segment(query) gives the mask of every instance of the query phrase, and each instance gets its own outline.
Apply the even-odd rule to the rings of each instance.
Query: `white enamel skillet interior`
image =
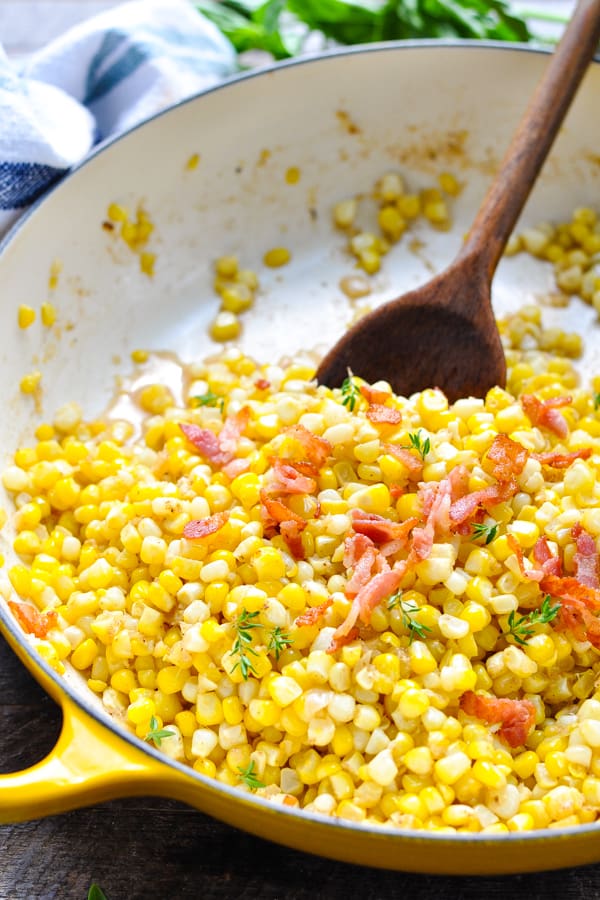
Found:
[[[32,443],[34,427],[67,401],[79,401],[87,417],[100,414],[114,395],[117,376],[131,372],[130,352],[137,348],[173,351],[184,361],[206,357],[217,349],[206,333],[219,304],[212,288],[214,258],[224,254],[237,254],[241,265],[258,271],[262,288],[252,311],[244,315],[239,347],[263,363],[304,351],[322,352],[336,340],[354,313],[338,282],[354,271],[341,234],[331,227],[331,207],[337,200],[369,190],[384,171],[400,170],[410,191],[433,186],[440,172],[452,172],[465,187],[453,205],[454,228],[445,234],[424,226],[415,232],[425,246],[417,253],[404,241],[386,257],[369,302],[381,302],[419,284],[441,269],[455,254],[547,59],[544,52],[502,44],[418,42],[347,50],[244,75],[168,111],[101,148],[27,214],[0,246],[0,369],[5,413],[0,419],[0,464],[8,464],[17,446]],[[566,220],[577,205],[600,207],[600,65],[593,63],[521,220],[523,224]],[[502,261],[494,285],[494,301],[499,314],[515,309],[552,289],[550,267],[524,256]],[[141,273],[137,255],[102,227],[111,202],[146,210],[156,228],[146,249],[157,254],[153,278]],[[575,299],[567,309],[543,309],[544,323],[582,332],[586,341],[583,378],[600,369],[600,329],[590,308]],[[17,328],[18,305],[38,307],[45,300],[52,300],[59,314],[55,327]],[[53,675],[62,692],[115,729],[75,674],[64,680]],[[34,369],[42,371],[41,407],[19,392],[20,377]],[[292,263],[277,271],[262,267],[263,252],[281,244],[291,249]],[[1,601],[0,615],[27,657],[29,647]],[[10,525],[3,531],[0,549],[12,564]],[[56,290],[49,290],[49,273],[55,260],[62,264]],[[290,166],[300,168],[300,181],[289,185],[284,175]],[[389,840],[416,841],[417,835],[389,833]],[[476,872],[477,838],[469,836],[469,842]],[[155,752],[130,735],[126,739],[154,756]],[[193,153],[201,157],[195,170],[185,167]],[[213,784],[212,789],[236,799],[236,792]],[[259,824],[264,801],[254,799]],[[510,837],[494,839],[499,848],[511,843]],[[9,509],[10,499],[0,495],[0,504]],[[394,867],[412,868],[409,855],[402,864]]]

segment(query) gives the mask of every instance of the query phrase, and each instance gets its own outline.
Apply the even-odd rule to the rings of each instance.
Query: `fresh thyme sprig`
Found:
[[[252,646],[252,629],[261,627],[260,623],[254,620],[259,616],[259,611],[249,612],[244,608],[234,623],[234,627],[236,631],[236,637],[231,651],[238,656],[238,660],[233,667],[234,672],[239,666],[244,681],[247,681],[250,674],[256,675],[257,672],[250,657],[258,655]]]
[[[546,595],[540,607],[531,611],[523,616],[517,616],[513,609],[508,618],[509,634],[513,637],[516,642],[521,645],[525,645],[530,638],[535,634],[535,629],[533,626],[540,624],[546,624],[554,620],[561,608],[561,604],[559,601],[553,606],[550,595]]]
[[[595,412],[596,411],[600,408],[600,392],[598,392],[594,394],[593,404],[594,408]]]
[[[408,434],[410,444],[402,445],[404,449],[413,449],[417,451],[423,460],[424,460],[429,453],[431,448],[430,438],[428,437],[422,440],[421,435],[421,429],[417,432]]]
[[[214,407],[218,407],[221,412],[223,412],[224,406],[224,398],[215,394],[210,390],[202,395],[194,395],[191,399],[195,407],[207,406]]]
[[[281,654],[287,646],[292,644],[293,640],[288,633],[284,632],[280,626],[275,626],[269,636],[269,641],[267,647],[267,653],[274,652],[276,661],[278,661]]]
[[[481,538],[485,537],[485,545],[490,544],[495,538],[497,534],[499,525],[496,521],[490,525],[483,523],[473,523],[473,536],[476,538]]]
[[[257,789],[265,787],[265,784],[257,778],[255,770],[255,763],[252,759],[246,767],[238,767],[238,776],[241,782],[242,782],[252,791],[256,791]]]
[[[360,397],[360,391],[354,381],[352,374],[349,369],[348,375],[342,383],[341,387],[342,403],[350,412],[354,411],[357,402]]]
[[[175,732],[169,729],[159,728],[159,720],[153,715],[150,720],[149,730],[144,739],[145,741],[154,743],[159,749],[163,739],[174,736]]]
[[[409,643],[411,645],[416,636],[423,640],[427,637],[426,632],[430,632],[431,628],[420,622],[414,616],[420,611],[420,607],[415,603],[411,601],[406,601],[402,599],[403,591],[398,591],[389,598],[387,606],[389,610],[399,609],[402,617],[401,621],[403,627],[407,629],[409,633]]]

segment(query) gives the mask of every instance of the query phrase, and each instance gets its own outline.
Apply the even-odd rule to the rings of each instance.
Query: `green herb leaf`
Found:
[[[594,410],[597,411],[600,407],[600,392],[594,394],[594,401],[593,399]]]
[[[159,723],[156,717],[152,716],[150,720],[150,729],[143,740],[149,742],[153,742],[156,746],[160,748],[162,740],[175,735],[174,731],[167,729],[163,729],[159,728]]]
[[[255,764],[254,760],[251,760],[247,767],[238,767],[239,779],[252,791],[256,791],[257,789],[265,787],[265,784],[256,777],[255,770]]]
[[[417,451],[423,460],[424,460],[429,453],[431,448],[430,438],[428,437],[423,441],[421,437],[421,429],[417,433],[409,433],[408,437],[410,442],[408,445],[402,445],[404,449],[413,449]]]
[[[210,389],[208,392],[202,395],[196,395],[191,398],[192,402],[195,407],[207,406],[212,407],[218,407],[222,413],[223,412],[224,406],[224,398],[214,394]]]
[[[401,617],[402,626],[408,630],[409,634],[409,644],[411,644],[415,638],[425,639],[427,635],[426,633],[431,631],[431,628],[419,622],[415,617],[420,611],[420,607],[415,603],[411,601],[406,601],[402,599],[403,591],[398,591],[389,598],[387,606],[389,610],[399,609],[401,613]]]
[[[555,619],[562,605],[559,600],[554,606],[552,604],[550,595],[546,595],[540,607],[531,611],[523,616],[517,616],[516,611],[512,610],[508,618],[509,633],[519,645],[525,645],[530,638],[536,633],[534,626],[540,624],[547,624]]]
[[[88,891],[87,900],[107,900],[106,896],[100,887],[96,884],[92,883]]]
[[[234,627],[236,632],[236,637],[231,651],[239,656],[238,660],[233,667],[233,672],[238,666],[245,682],[251,674],[256,675],[257,673],[250,656],[256,656],[258,655],[252,646],[252,630],[261,627],[260,623],[254,620],[259,616],[259,611],[249,612],[244,608],[234,623]]]
[[[289,645],[293,644],[293,640],[289,635],[282,630],[280,626],[275,626],[269,636],[269,642],[267,646],[267,653],[274,652],[276,661],[278,661],[283,650]]]
[[[357,402],[361,395],[359,389],[356,385],[350,371],[348,375],[343,381],[341,387],[342,404],[351,412],[353,412]]]
[[[497,534],[499,526],[497,522],[490,525],[483,523],[473,523],[473,533],[474,537],[479,538],[485,537],[485,545],[490,544],[495,538]]]

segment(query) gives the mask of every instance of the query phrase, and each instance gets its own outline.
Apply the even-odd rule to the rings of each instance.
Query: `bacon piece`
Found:
[[[364,384],[360,386],[360,392],[369,404],[384,404],[390,399],[391,395],[388,391],[381,390],[373,388],[368,385]]]
[[[280,459],[274,459],[273,465],[268,482],[268,489],[270,493],[298,494],[311,494],[316,491],[317,485],[314,479],[300,473],[294,466]]]
[[[255,383],[255,387],[259,390],[267,390],[271,385],[268,380],[261,377]]]
[[[563,602],[578,602],[583,603],[585,607],[591,610],[600,610],[600,591],[583,584],[573,577],[559,577],[552,575],[545,575],[540,584],[541,589],[552,596],[558,598]]]
[[[401,462],[408,469],[408,477],[415,480],[420,477],[423,467],[423,460],[402,446],[392,443],[383,443],[382,448],[383,452],[393,456]]]
[[[332,453],[333,448],[329,441],[316,435],[302,425],[298,424],[285,430],[285,434],[298,441],[302,446],[309,462],[313,464],[317,470],[321,469]]]
[[[306,527],[306,521],[301,525],[295,521],[288,520],[282,522],[280,526],[280,532],[287,544],[292,554],[296,560],[304,559],[305,554],[300,532]]]
[[[359,509],[352,509],[352,524],[354,531],[368,536],[374,543],[379,544],[390,541],[401,541],[401,546],[406,544],[410,530],[419,523],[417,517],[411,517],[403,522],[396,522],[376,514],[369,513]]]
[[[498,483],[468,494],[453,503],[450,512],[450,518],[453,530],[458,530],[457,526],[473,518],[481,506],[488,511],[495,506],[509,499],[517,493],[518,487],[515,478],[508,481]]]
[[[247,471],[250,466],[250,462],[248,459],[240,458],[236,458],[222,466],[222,471],[230,480],[234,480],[239,475]]]
[[[41,639],[46,638],[49,630],[57,625],[58,618],[56,610],[50,610],[44,613],[40,613],[35,607],[28,603],[17,602],[9,600],[8,605],[17,620],[24,631]]]
[[[555,628],[560,631],[570,630],[578,641],[589,641],[595,648],[600,650],[600,620],[587,607],[584,602],[571,598],[563,599],[557,616]]]
[[[413,545],[411,551],[417,561],[425,560],[430,554],[436,536],[445,535],[449,532],[451,523],[449,515],[451,510],[453,487],[453,479],[449,476],[436,483],[424,483],[418,487],[426,519],[424,526],[413,529]]]
[[[392,594],[398,587],[408,568],[408,564],[405,560],[394,568],[376,575],[367,582],[354,597],[351,608],[345,620],[334,632],[333,639],[336,640],[349,634],[360,617],[361,621],[368,625],[372,610],[386,597]]]
[[[225,511],[216,513],[208,517],[197,520],[192,520],[185,525],[183,531],[183,536],[188,539],[194,540],[203,538],[213,534],[220,530],[229,519],[229,512]]]
[[[568,424],[565,418],[558,410],[572,403],[572,397],[568,396],[552,398],[542,401],[533,394],[522,394],[520,399],[521,406],[533,425],[545,428],[563,439],[567,436],[569,431]]]
[[[533,548],[533,557],[535,561],[542,570],[545,576],[549,575],[562,576],[562,562],[560,558],[551,553],[546,536],[542,536],[536,542]]]
[[[329,598],[318,606],[307,609],[306,611],[296,618],[295,623],[296,627],[311,626],[317,624],[327,611],[333,605],[333,600]]]
[[[544,465],[560,469],[565,469],[569,467],[575,459],[588,459],[592,453],[592,448],[582,448],[582,449],[570,452],[554,452],[532,453],[531,458],[535,459]]]
[[[337,637],[334,635],[329,645],[325,651],[329,654],[333,654],[352,641],[358,636],[359,632],[358,628],[354,627],[345,635],[341,635]]]
[[[343,563],[346,568],[352,568],[364,553],[368,547],[372,547],[373,543],[370,538],[365,535],[349,533],[344,542],[344,552]]]
[[[400,411],[394,408],[377,403],[370,403],[366,413],[366,416],[372,424],[376,424],[397,425],[401,423],[402,419]]]
[[[263,489],[260,493],[261,506],[261,514],[264,523],[268,528],[286,521],[293,521],[300,526],[306,527],[306,520],[291,510],[280,500],[269,496],[267,492]]]
[[[390,494],[393,499],[397,499],[405,494],[406,492],[405,488],[401,485],[396,483],[391,483],[389,487]]]
[[[575,567],[575,577],[582,584],[590,588],[596,589],[600,588],[598,573],[598,553],[595,540],[578,522],[572,529],[572,535],[576,542],[577,549],[574,557]]]
[[[544,572],[540,569],[531,568],[527,569],[524,562],[524,555],[521,546],[516,538],[511,534],[507,534],[507,542],[510,548],[516,556],[521,575],[529,580],[540,582],[544,576]]]
[[[227,418],[219,434],[215,435],[211,430],[200,427],[192,423],[180,423],[180,428],[188,440],[211,462],[220,467],[230,462],[234,459],[240,437],[247,426],[250,414],[250,410],[246,406],[237,413]]]
[[[529,453],[522,445],[503,434],[497,434],[494,439],[484,458],[484,468],[500,482],[506,482],[523,472]]]
[[[261,507],[261,515],[266,530],[272,529],[279,530],[286,541],[290,550],[296,559],[304,559],[304,551],[300,536],[301,532],[306,528],[307,524],[306,520],[288,508],[282,501],[272,497],[263,489],[260,493]]]
[[[369,544],[364,549],[360,556],[356,558],[353,569],[353,574],[346,586],[345,592],[348,597],[352,597],[358,593],[371,579],[373,570],[377,557],[377,550],[373,544],[369,539]],[[353,536],[346,538],[346,541],[351,541],[355,538]]]
[[[524,743],[535,722],[536,711],[534,705],[528,700],[517,700],[492,697],[468,691],[461,696],[460,707],[464,712],[481,720],[488,724],[502,723],[499,734],[513,749]]]
[[[218,436],[219,446],[222,452],[228,456],[228,459],[233,459],[236,453],[239,440],[243,434],[247,427],[250,416],[250,411],[248,407],[244,407],[233,415],[228,416]]]
[[[194,424],[180,423],[180,429],[197,450],[210,461],[219,466],[230,461],[230,457],[221,450],[217,436],[213,432],[208,429],[200,427]]]

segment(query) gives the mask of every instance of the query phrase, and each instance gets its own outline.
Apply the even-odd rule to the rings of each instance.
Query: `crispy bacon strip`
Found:
[[[572,529],[572,535],[576,542],[577,549],[574,557],[575,567],[575,577],[582,584],[592,589],[596,589],[600,588],[600,584],[598,576],[598,553],[595,540],[578,522]]]
[[[497,483],[460,497],[452,503],[449,515],[453,530],[459,530],[459,526],[473,518],[481,507],[488,510],[514,496],[518,489],[516,478],[522,471],[527,461],[528,452],[524,447],[503,434],[499,434],[494,439],[484,458],[485,470],[497,479]]]
[[[368,385],[364,384],[360,386],[360,392],[369,404],[384,404],[390,399],[391,395],[388,391],[381,390],[373,388]]]
[[[503,434],[498,434],[494,439],[484,458],[483,464],[485,469],[500,482],[509,481],[523,472],[529,453],[522,445]]]
[[[571,602],[579,603],[583,603],[587,609],[595,611],[600,610],[600,591],[583,584],[574,577],[559,577],[552,575],[545,575],[540,584],[541,589],[552,596],[560,599],[563,604]]]
[[[307,459],[318,470],[322,468],[329,457],[331,456],[333,448],[329,441],[316,435],[302,425],[298,424],[285,429],[285,434],[293,438],[301,444]]]
[[[461,696],[460,707],[465,713],[480,719],[487,724],[502,723],[498,735],[513,748],[520,746],[524,743],[535,722],[535,706],[528,700],[517,700],[492,697],[468,691]]]
[[[370,403],[366,413],[366,416],[372,424],[376,424],[397,425],[401,423],[402,419],[400,411],[394,408],[378,403]]]
[[[234,480],[239,475],[247,471],[250,467],[250,460],[243,458],[236,458],[225,464],[222,468],[223,473],[227,475],[230,480]]]
[[[261,377],[257,379],[255,383],[255,387],[259,390],[267,390],[271,385],[269,381]]]
[[[582,601],[570,597],[562,600],[560,609],[557,616],[555,627],[557,631],[570,630],[578,641],[589,641],[595,648],[600,650],[600,619],[593,614]]]
[[[296,559],[304,559],[304,552],[300,534],[305,529],[307,524],[306,520],[288,508],[282,501],[272,497],[264,489],[260,491],[261,509],[261,516],[266,530],[271,529],[279,530],[286,541],[290,550]]]
[[[358,636],[359,632],[358,628],[355,627],[350,630],[347,635],[341,635],[337,637],[334,635],[326,651],[328,654],[332,654],[336,652],[344,646],[353,641]]]
[[[307,609],[306,611],[296,618],[295,623],[296,627],[300,627],[311,626],[317,624],[334,602],[329,598],[318,606]]]
[[[268,489],[270,493],[297,494],[311,494],[315,492],[317,487],[317,483],[314,479],[299,472],[295,466],[288,463],[278,458],[273,460],[273,464],[268,481]]]
[[[195,424],[180,423],[180,429],[197,450],[210,461],[219,466],[231,460],[230,457],[221,450],[217,436],[210,430],[199,426]]]
[[[390,541],[399,541],[402,545],[406,544],[410,532],[418,522],[417,517],[411,517],[403,522],[394,522],[387,518],[358,509],[352,509],[352,524],[354,531],[367,536],[376,544],[380,544]]]
[[[546,536],[542,536],[536,542],[533,548],[533,557],[535,561],[542,570],[545,576],[547,575],[562,576],[562,562],[560,557],[553,555],[550,550]]]
[[[214,514],[203,519],[196,520],[192,520],[185,525],[183,531],[183,536],[188,539],[194,540],[203,538],[213,534],[222,529],[229,518],[229,512],[223,511]]]
[[[250,410],[246,406],[235,414],[227,418],[219,434],[215,435],[210,429],[202,428],[192,423],[180,423],[180,428],[186,437],[210,462],[220,467],[230,462],[234,459],[239,440],[246,428],[249,420]]]
[[[372,610],[384,599],[392,594],[398,587],[407,570],[407,565],[406,561],[393,569],[377,574],[363,586],[353,599],[352,605],[347,617],[334,633],[333,640],[337,640],[348,635],[357,623],[359,616],[363,623],[368,624]]]
[[[219,445],[222,452],[228,455],[229,459],[233,459],[236,453],[239,440],[243,434],[247,427],[250,416],[250,411],[248,407],[244,407],[233,415],[228,416],[218,436]]]
[[[545,428],[563,439],[567,436],[569,431],[568,424],[565,418],[558,410],[572,403],[572,397],[568,396],[552,398],[542,401],[533,394],[523,394],[520,398],[521,406],[533,425]]]
[[[408,478],[416,480],[420,477],[423,467],[423,460],[407,449],[399,445],[392,443],[383,443],[382,448],[383,452],[393,456],[401,462],[408,471]]]
[[[532,453],[531,458],[538,460],[541,464],[560,469],[566,469],[577,459],[588,459],[592,453],[592,448],[582,448],[582,449],[570,452],[554,452]]]
[[[17,620],[24,631],[41,639],[46,638],[49,630],[55,627],[58,619],[57,613],[54,609],[44,613],[40,613],[35,607],[28,603],[17,602],[9,600],[8,605]]]
[[[353,559],[353,574],[346,586],[345,592],[348,597],[353,597],[370,581],[377,558],[378,552],[372,541],[364,536],[350,534],[345,541],[345,558],[351,555]],[[352,549],[350,545],[355,545]]]

